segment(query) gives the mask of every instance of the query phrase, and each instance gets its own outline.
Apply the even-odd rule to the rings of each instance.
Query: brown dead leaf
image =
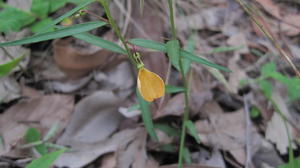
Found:
[[[60,127],[58,133],[60,133],[66,125],[68,121],[70,115],[73,110],[74,105],[74,101],[72,96],[54,94],[52,95],[43,95],[23,100],[13,106],[0,115],[0,131],[6,144],[4,149],[0,147],[0,155],[18,156],[16,152],[20,152],[17,150],[15,150],[15,146],[20,145],[20,141],[25,134],[26,130],[31,126],[39,129],[44,133],[47,131],[58,121],[60,122]]]
[[[192,156],[193,163],[196,163],[209,166],[213,166],[222,168],[226,168],[224,160],[222,155],[220,151],[215,149],[211,152],[211,153],[206,150],[201,148],[199,151],[200,152],[193,152],[191,156]]]
[[[137,138],[125,148],[119,151],[117,151],[117,167],[120,168],[127,168],[131,167],[134,168],[139,168],[146,167],[148,158],[147,156],[146,149],[146,143],[147,133],[145,130],[141,129],[140,128],[140,132],[137,134]]]
[[[245,130],[244,111],[240,110],[232,113],[212,114],[209,117],[209,121],[205,120],[196,122],[196,126],[198,130],[202,142],[207,145],[220,149],[226,150],[230,152],[234,156],[236,160],[242,164],[245,162],[245,151],[244,151],[246,139],[245,138]],[[256,150],[260,143],[260,138],[258,134],[254,128],[251,131],[252,142],[251,146],[253,147],[252,151]]]
[[[83,52],[81,48],[77,49],[71,46],[71,38],[67,38],[69,39],[61,39],[57,40],[53,43],[54,53],[54,58],[58,66],[71,78],[75,78],[82,77],[95,68],[103,66],[107,64],[109,59],[111,59],[112,53],[109,51],[102,49],[91,53],[87,51]]]
[[[122,100],[122,99],[117,97],[110,91],[98,91],[83,99],[76,105],[74,114],[72,117],[70,122],[63,135],[58,140],[58,144],[67,145],[71,147],[71,151],[64,154],[56,162],[58,166],[81,167],[87,164],[106,153],[113,152],[123,145],[131,141],[135,136],[137,130],[129,130],[121,131],[113,135],[122,120],[122,115],[118,112],[118,108]]]
[[[280,29],[277,29],[277,31],[281,31],[285,34],[289,36],[294,36],[300,33],[300,21],[299,23],[300,18],[300,14],[290,14],[285,10],[281,8],[275,3],[271,0],[256,0],[265,10],[267,12],[276,18],[282,21],[278,24],[280,24]],[[277,24],[275,23],[279,21],[274,21],[274,24]],[[273,26],[276,27],[278,26]]]
[[[288,151],[289,142],[288,135],[285,124],[283,120],[285,120],[276,112],[274,112],[272,117],[271,119],[267,124],[266,133],[265,135],[267,140],[268,140],[276,144],[276,148],[278,149],[281,154],[286,154]],[[277,105],[279,109],[287,119],[291,120],[291,116],[284,100],[278,92],[279,91],[274,91],[272,94],[272,98]],[[291,126],[288,122],[287,125],[288,129],[291,134],[292,134],[292,128]],[[293,146],[295,149],[295,145],[293,142]]]

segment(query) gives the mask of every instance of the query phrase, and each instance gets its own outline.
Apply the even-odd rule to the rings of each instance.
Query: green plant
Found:
[[[43,27],[50,24],[52,21],[52,19],[48,17],[49,14],[54,12],[65,5],[67,3],[73,3],[77,4],[83,0],[78,1],[72,0],[32,0],[30,11],[25,11],[8,5],[3,2],[0,2],[0,8],[3,8],[0,12],[0,32],[2,32],[7,33],[13,31],[18,31],[25,27],[29,27],[32,32],[36,33],[40,32]],[[85,0],[82,2],[86,3],[90,3],[93,1],[91,0]],[[49,30],[53,30],[53,28],[51,29],[46,29]]]
[[[84,2],[77,7],[51,22],[42,28],[38,34],[18,40],[9,42],[0,43],[0,47],[4,47],[34,43],[47,40],[69,36],[74,36],[74,37],[117,53],[126,54],[136,68],[140,70],[143,66],[142,61],[142,57],[131,50],[128,46],[128,42],[135,45],[160,51],[166,53],[171,63],[180,73],[184,84],[183,87],[179,86],[166,86],[167,93],[184,92],[185,98],[185,108],[180,139],[179,156],[179,167],[181,168],[184,160],[188,163],[190,163],[188,148],[185,147],[185,140],[186,132],[190,133],[199,144],[200,140],[193,122],[189,120],[189,92],[187,76],[191,62],[199,63],[220,70],[227,72],[231,71],[227,68],[219,65],[205,59],[190,52],[190,49],[185,50],[180,47],[176,35],[176,30],[174,21],[173,6],[172,0],[169,0],[170,21],[171,23],[172,39],[165,43],[161,43],[145,39],[130,39],[127,41],[121,34],[118,26],[115,22],[110,13],[109,5],[107,0],[99,0],[103,7],[108,18],[106,22],[101,21],[84,23],[65,27],[55,26],[56,24],[73,15],[92,1]],[[152,120],[149,105],[150,103],[145,101],[137,90],[137,95],[140,108],[142,112],[142,118],[145,125],[146,129],[153,140],[158,140],[155,130],[155,125]],[[109,24],[123,44],[123,47],[86,32],[105,25]],[[41,140],[30,143],[35,149],[43,153],[44,149],[39,145],[43,144]],[[36,131],[31,131],[32,137],[31,141],[36,140],[40,137]],[[219,52],[225,50],[223,49],[211,52]],[[44,30],[53,29],[50,33]],[[229,49],[225,51],[236,49],[236,48]],[[35,12],[43,12],[37,10]]]

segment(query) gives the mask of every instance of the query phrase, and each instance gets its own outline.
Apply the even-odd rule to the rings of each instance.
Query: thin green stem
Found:
[[[185,105],[184,110],[183,121],[181,135],[180,142],[179,155],[178,164],[178,168],[182,168],[183,160],[184,145],[185,141],[186,131],[186,123],[189,119],[189,99],[188,90],[189,92],[188,86],[188,82],[185,75],[183,68],[183,63],[182,58],[179,59],[179,63],[181,74],[183,79],[185,91],[184,90]]]
[[[168,0],[169,6],[169,16],[170,14],[169,18],[171,23],[172,37],[174,39],[176,39],[177,35],[176,34],[176,29],[174,19],[174,13],[173,4],[172,0]]]
[[[180,139],[179,155],[178,162],[178,168],[182,168],[183,164],[183,160],[184,148],[186,133],[186,123],[188,122],[189,118],[189,96],[188,91],[189,93],[188,85],[188,81],[184,72],[183,65],[182,57],[183,56],[179,55],[179,67],[180,71],[183,81],[185,90],[184,93],[185,103],[183,119],[182,128]],[[177,39],[176,33],[176,29],[175,25],[174,16],[173,2],[172,0],[168,0],[168,3],[170,12],[170,17],[169,17],[171,24],[172,34],[172,38],[173,40]]]
[[[121,33],[121,32],[118,26],[112,16],[109,8],[109,4],[108,4],[107,0],[99,0],[99,1],[103,7],[104,9],[109,22],[109,23],[116,34],[123,44],[126,50],[128,56],[132,63],[136,64],[135,62],[132,54],[130,48],[129,48],[125,39]]]

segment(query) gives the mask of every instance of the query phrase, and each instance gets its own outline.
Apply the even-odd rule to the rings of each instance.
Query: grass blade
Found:
[[[154,129],[154,127],[151,114],[150,110],[149,103],[142,98],[138,90],[135,92],[137,92],[137,96],[139,104],[140,104],[140,108],[142,113],[142,118],[145,125],[145,127],[148,133],[153,140],[158,141],[158,138]]]
[[[187,129],[189,132],[194,138],[197,142],[198,143],[200,144],[200,139],[196,128],[193,122],[189,120],[187,121],[185,127],[186,125]]]
[[[168,93],[176,93],[185,91],[185,88],[183,87],[179,87],[170,85],[166,85],[165,88],[165,92]]]
[[[8,75],[19,63],[24,57],[25,56],[21,56],[19,57],[14,59],[9,62],[0,65],[0,77],[2,77]]]
[[[221,66],[205,59],[206,58],[199,57],[185,50],[182,50],[181,48],[180,53],[183,58],[183,59],[187,59],[195,62],[209,66],[214,68],[228,72],[232,72],[228,68]],[[130,43],[141,47],[148,48],[155,50],[161,51],[163,52],[167,52],[166,44],[157,42],[151,40],[141,39],[130,39],[129,42]]]
[[[126,51],[118,45],[112,42],[105,40],[101,38],[88,33],[81,33],[79,34],[73,35],[74,37],[84,41],[103,48],[111,51],[114,52],[122,54],[126,54]]]
[[[227,68],[211,62],[201,57],[195,55],[191,53],[184,50],[181,50],[180,53],[183,57],[192,61],[206,65],[226,72],[230,72],[232,71]]]
[[[136,39],[130,39],[128,42],[135,45],[145,48],[147,48],[160,51],[165,52],[167,51],[166,47],[164,43],[160,43],[155,41],[144,39],[134,38]]]
[[[65,150],[60,150],[53,152],[45,155],[37,159],[32,161],[29,165],[26,166],[26,168],[49,168],[59,156],[65,152]]]
[[[0,43],[0,47],[11,46],[21,45],[25,44],[34,43],[42,41],[49,40],[53,39],[60,38],[76,34],[92,30],[99,27],[103,26],[107,23],[99,21],[98,21],[94,22],[89,22],[75,25],[67,27],[62,28],[57,30],[53,32],[49,32],[43,33],[28,37],[19,40],[8,42]]]
[[[243,46],[232,46],[228,47],[226,46],[223,46],[215,48],[214,49],[208,52],[208,54],[212,54],[222,52],[228,52],[241,49],[245,47]]]
[[[84,2],[80,4],[76,7],[63,15],[54,20],[53,22],[41,29],[42,30],[38,32],[40,33],[44,31],[47,31],[48,29],[53,27],[55,25],[59,23],[64,20],[64,19],[69,17],[71,16],[78,11],[88,5],[92,2],[94,2],[94,0],[91,0]]]
[[[179,53],[180,49],[179,42],[178,40],[171,40],[166,43],[167,56],[168,55],[170,61],[175,68],[179,71],[180,71],[179,64],[179,55],[180,57]]]

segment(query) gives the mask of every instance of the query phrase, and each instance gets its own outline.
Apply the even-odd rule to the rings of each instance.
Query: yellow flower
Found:
[[[137,86],[138,84],[138,89],[141,95],[146,101],[151,102],[155,99],[163,96],[165,92],[165,85],[163,80],[156,74],[142,67],[142,68],[139,69],[138,75]]]

